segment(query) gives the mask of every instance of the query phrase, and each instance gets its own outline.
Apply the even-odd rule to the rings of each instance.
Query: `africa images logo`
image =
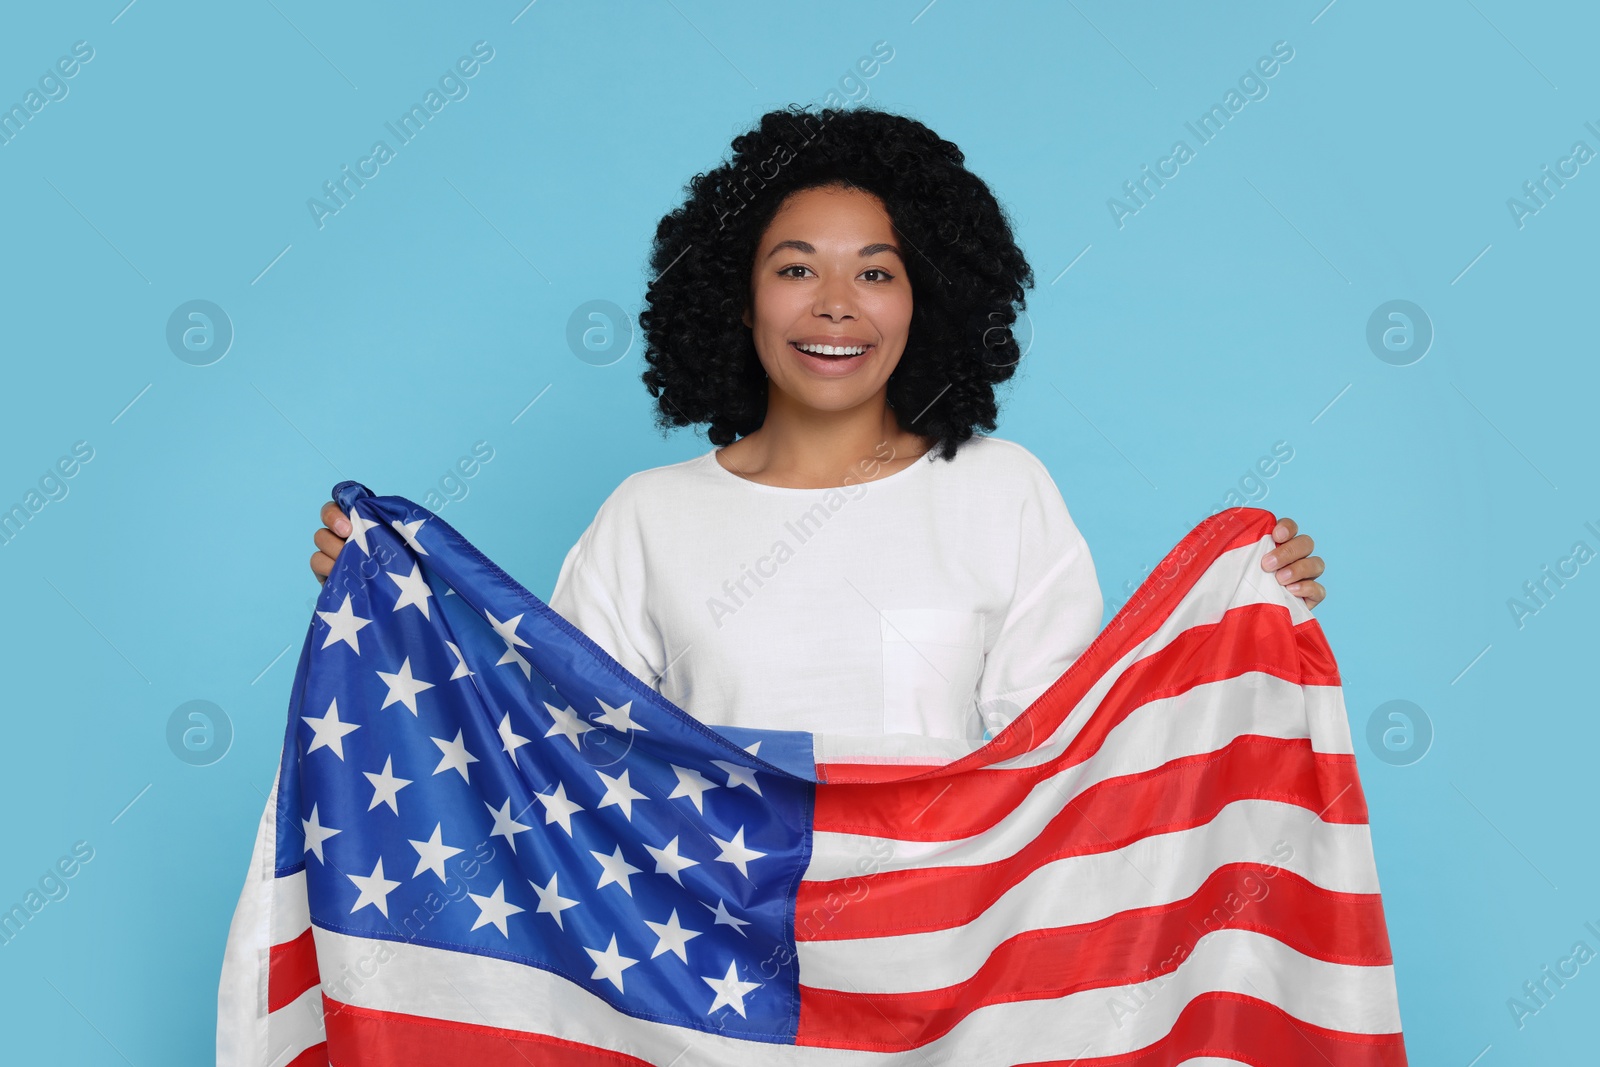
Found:
[[[341,212],[366,184],[381,173],[381,168],[396,158],[399,147],[404,147],[422,132],[432,117],[442,112],[449,102],[465,100],[471,91],[468,83],[495,55],[495,51],[485,40],[473,44],[471,56],[461,56],[454,65],[437,79],[437,88],[430,87],[419,102],[414,103],[395,120],[384,124],[395,140],[394,146],[381,139],[373,143],[368,155],[358,160],[354,170],[347,164],[342,165],[339,177],[324,183],[323,190],[326,200],[312,197],[307,200],[307,207],[318,230],[325,228],[326,219]]]
[[[1233,117],[1243,111],[1248,102],[1265,101],[1270,91],[1268,83],[1296,54],[1287,41],[1274,42],[1270,56],[1263,55],[1237,80],[1237,88],[1229,87],[1221,100],[1184,125],[1197,142],[1194,148],[1183,138],[1174,142],[1168,155],[1158,160],[1153,168],[1148,164],[1142,165],[1140,177],[1123,183],[1124,200],[1114,196],[1107,199],[1106,204],[1112,220],[1119,230],[1124,228],[1127,219],[1139,213],[1168,182],[1180,175],[1182,166],[1196,158],[1199,148],[1208,144],[1222,132]]]

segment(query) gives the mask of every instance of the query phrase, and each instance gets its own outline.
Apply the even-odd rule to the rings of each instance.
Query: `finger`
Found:
[[[331,572],[334,561],[322,552],[312,553],[309,562],[310,567],[320,582],[324,581]]]
[[[1275,576],[1280,584],[1286,585],[1306,579],[1314,579],[1320,577],[1325,569],[1323,562],[1320,557],[1309,557],[1298,561],[1277,571]]]
[[[1319,583],[1309,580],[1292,584],[1286,587],[1293,595],[1300,596],[1305,602],[1309,610],[1314,608],[1326,598],[1326,589]]]
[[[1285,517],[1280,519],[1273,532],[1273,538],[1276,542],[1281,543],[1295,536],[1298,531],[1297,523],[1293,519]]]
[[[314,540],[322,554],[328,558],[330,569],[333,561],[338,557],[346,542],[336,536],[326,528],[320,528],[314,532]]]
[[[341,538],[348,537],[350,533],[350,524],[347,518],[335,502],[330,500],[323,505],[320,513],[320,517],[324,525],[330,529]]]
[[[1314,547],[1314,541],[1307,535],[1299,535],[1284,543],[1262,558],[1263,569],[1274,570],[1285,566],[1310,555]]]

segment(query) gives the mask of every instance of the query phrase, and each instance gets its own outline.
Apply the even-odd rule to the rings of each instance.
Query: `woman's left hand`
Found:
[[[1315,544],[1310,536],[1298,533],[1298,527],[1294,520],[1283,516],[1273,531],[1273,539],[1279,546],[1262,558],[1263,569],[1276,572],[1277,579],[1293,594],[1301,597],[1308,609],[1314,609],[1326,596],[1326,591],[1322,584],[1314,580],[1324,573],[1324,560],[1311,554]]]

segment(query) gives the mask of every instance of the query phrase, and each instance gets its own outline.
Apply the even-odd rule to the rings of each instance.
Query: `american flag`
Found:
[[[1075,664],[990,741],[709,728],[658,695],[426,509],[346,481],[333,492],[355,528],[320,596],[296,669],[283,754],[227,942],[219,994],[218,1063],[224,1067],[444,1065],[1017,1065],[1404,1065],[1394,974],[1363,800],[1334,657],[1307,608],[1258,566],[1276,519],[1264,510],[1234,508],[1205,520],[1180,542]]]

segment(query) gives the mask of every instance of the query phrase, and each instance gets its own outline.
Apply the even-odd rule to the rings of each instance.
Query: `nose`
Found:
[[[824,278],[817,288],[813,311],[814,316],[824,317],[836,322],[845,319],[852,319],[856,317],[855,295],[851,285],[851,278],[833,272],[828,278]]]

